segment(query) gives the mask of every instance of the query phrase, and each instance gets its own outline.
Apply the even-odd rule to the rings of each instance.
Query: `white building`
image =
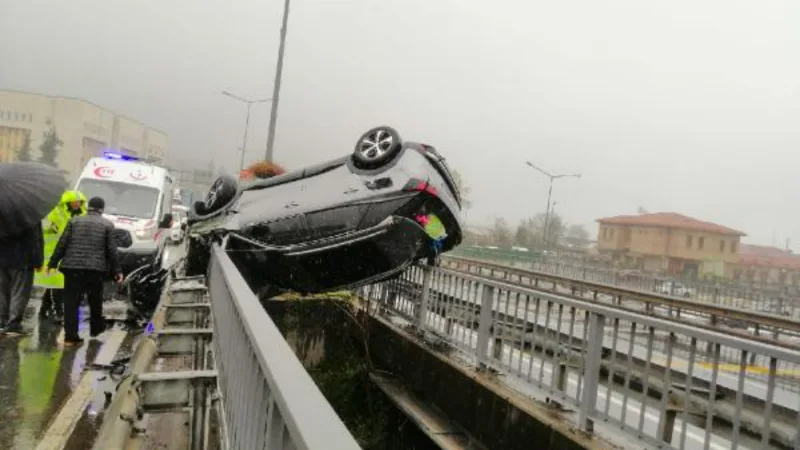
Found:
[[[30,138],[31,159],[38,160],[40,156],[39,148],[46,132],[52,128],[63,143],[58,152],[56,160],[58,167],[64,170],[72,182],[90,157],[102,156],[104,151],[116,151],[135,156],[149,158],[159,165],[165,162],[168,137],[165,133],[84,100],[66,97],[52,96],[16,91],[0,90],[0,162],[14,162],[26,139]]]

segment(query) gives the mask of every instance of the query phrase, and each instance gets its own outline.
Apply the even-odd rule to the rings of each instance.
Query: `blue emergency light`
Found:
[[[104,158],[111,160],[132,161],[138,161],[139,158],[132,156],[114,152],[104,152]]]

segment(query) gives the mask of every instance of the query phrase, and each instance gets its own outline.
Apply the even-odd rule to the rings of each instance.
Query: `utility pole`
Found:
[[[285,43],[287,31],[290,0],[285,0],[278,54],[277,64],[274,82],[273,99],[271,110],[268,136],[265,160],[271,162],[273,161],[273,148],[275,136],[275,132],[278,109],[283,62]]]
[[[568,174],[562,174],[554,175],[537,166],[530,162],[526,162],[527,165],[543,174],[549,178],[549,185],[546,210],[545,222],[542,233],[543,234],[542,239],[546,249],[548,248],[547,237],[551,211],[551,200],[553,184],[555,179],[570,177],[581,178],[582,175],[578,173]]]

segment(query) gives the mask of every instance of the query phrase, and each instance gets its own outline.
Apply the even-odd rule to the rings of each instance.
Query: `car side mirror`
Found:
[[[132,244],[132,239],[131,234],[127,230],[115,228],[111,232],[112,239],[115,241],[117,248],[129,248]]]
[[[164,229],[166,229],[171,228],[173,221],[173,215],[170,213],[165,213],[161,220],[159,224],[159,228]]]

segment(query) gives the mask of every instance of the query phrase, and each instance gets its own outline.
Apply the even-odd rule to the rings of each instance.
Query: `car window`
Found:
[[[105,202],[105,213],[134,218],[152,218],[158,205],[159,193],[157,189],[149,187],[103,180],[83,179],[77,189],[84,194],[86,198],[99,197],[103,198]]]

